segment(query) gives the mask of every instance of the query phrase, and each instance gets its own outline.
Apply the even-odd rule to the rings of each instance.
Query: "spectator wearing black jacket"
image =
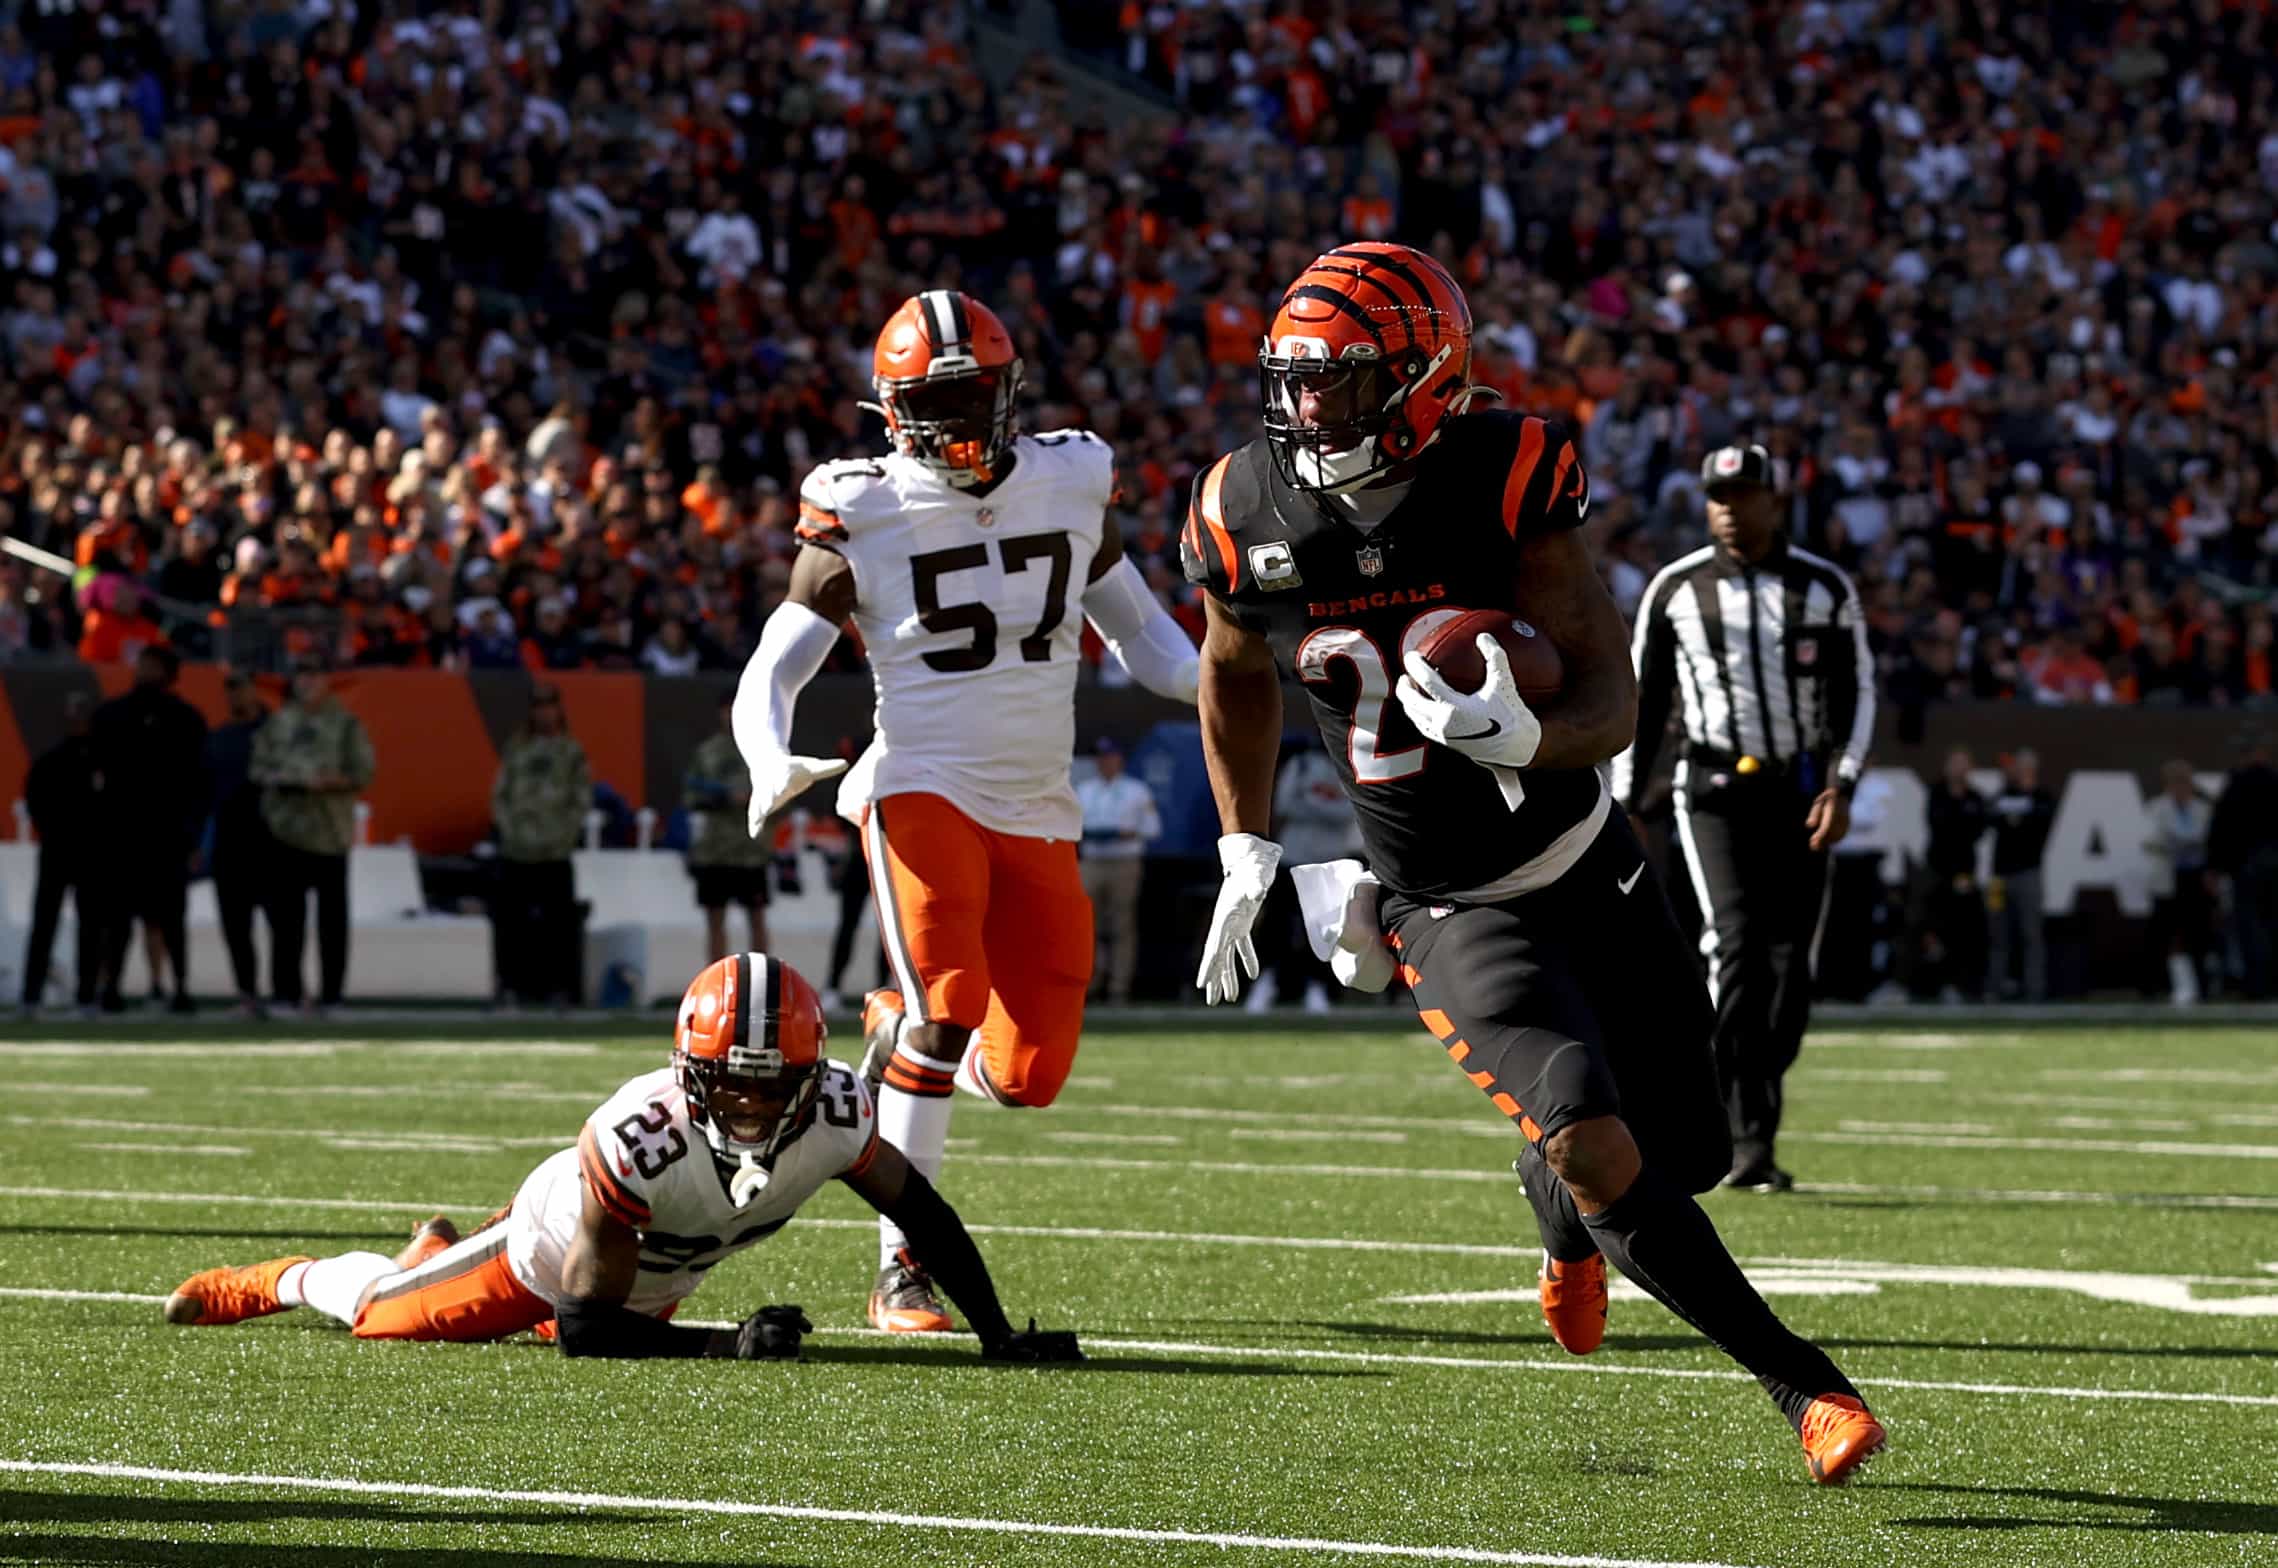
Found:
[[[1988,900],[1991,931],[1988,988],[1996,996],[2012,995],[2010,972],[2013,953],[2022,952],[2021,995],[2028,1002],[2042,1002],[2047,996],[2044,896],[2042,873],[2045,849],[2056,812],[2056,797],[2039,784],[2037,755],[2022,748],[2004,761],[2004,784],[1989,806],[1993,829],[1992,881]]]
[[[1977,995],[1985,943],[1985,908],[1977,873],[1978,845],[1992,824],[1986,800],[1971,781],[1973,761],[1968,750],[1957,748],[1947,757],[1943,776],[1928,801],[1925,865],[1916,903],[1909,957],[1918,967],[1910,988],[1920,995],[1935,990],[1950,1000]]]
[[[213,731],[207,742],[206,763],[213,803],[211,865],[217,904],[242,1015],[264,1017],[253,938],[254,918],[263,901],[264,881],[274,845],[261,813],[261,791],[249,778],[255,736],[270,713],[249,674],[233,671],[225,680],[230,720]]]
[[[91,701],[84,693],[73,693],[64,701],[65,737],[33,763],[26,778],[26,803],[40,844],[32,925],[24,958],[21,1006],[27,1013],[39,1005],[45,991],[63,898],[72,896],[77,917],[76,994],[82,1010],[95,1006],[102,963],[104,926],[93,854],[102,832],[101,776],[89,736]]]
[[[119,991],[132,925],[137,918],[158,935],[172,967],[173,1010],[189,1012],[185,918],[189,869],[204,826],[208,797],[205,775],[207,725],[197,711],[173,692],[181,661],[172,648],[158,643],[137,655],[133,689],[96,710],[90,732],[104,781],[105,855],[110,892],[104,951],[107,977],[101,1004],[109,1011],[124,1006]]]
[[[2278,768],[2273,768],[2270,741],[2259,737],[2251,741],[2240,766],[2231,773],[2214,809],[2208,837],[2207,862],[2225,885],[2233,962],[2247,997],[2258,1000],[2272,996],[2274,948],[2278,948]]]

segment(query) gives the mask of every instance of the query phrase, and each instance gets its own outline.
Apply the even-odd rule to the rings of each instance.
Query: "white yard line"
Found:
[[[1731,1568],[1725,1564],[1508,1551],[1377,1542],[919,1514],[713,1499],[435,1485],[424,1483],[195,1471],[124,1465],[0,1460],[0,1471],[29,1474],[64,1475],[217,1488],[243,1488],[487,1503],[517,1503],[579,1511],[600,1510],[782,1519],[920,1530],[1202,1546],[1216,1548],[1543,1568]]]
[[[2041,1078],[2054,1081],[2139,1082],[2165,1085],[2184,1083],[2217,1086],[2278,1087],[2278,1069],[2251,1069],[2151,1068],[2094,1069],[2048,1068],[2038,1072]]]
[[[1852,1145],[1896,1145],[1917,1148],[1971,1149],[2071,1153],[2110,1153],[2165,1157],[2215,1159],[2278,1160],[2278,1144],[2203,1143],[2156,1140],[1957,1135],[1942,1135],[1930,1130],[1888,1133],[1863,1131],[1783,1131],[1780,1137],[1795,1141]]]
[[[511,1148],[569,1149],[577,1140],[575,1129],[560,1134],[499,1136],[477,1133],[403,1131],[383,1128],[348,1129],[258,1125],[181,1123],[92,1117],[0,1115],[0,1125],[194,1135],[209,1134],[338,1140],[343,1146],[393,1150],[412,1146],[431,1147],[440,1152],[491,1152]]]
[[[1861,1069],[1818,1067],[1806,1067],[1793,1070],[1788,1076],[1835,1082],[1941,1084],[1949,1081],[1950,1073],[1944,1069]]]
[[[1091,1353],[1134,1352],[1242,1360],[1293,1360],[1343,1364],[1502,1372],[1536,1372],[1720,1382],[1754,1383],[1754,1376],[1738,1369],[1665,1367],[1598,1360],[1443,1355],[1085,1336],[1084,1342]],[[2106,1389],[2064,1385],[2048,1386],[1916,1379],[1859,1377],[1852,1380],[1861,1388],[2066,1400],[2198,1404],[2278,1409],[2278,1396],[2153,1389]],[[111,1301],[157,1304],[166,1298],[159,1295],[0,1286],[0,1298]],[[827,1327],[818,1331],[818,1339],[891,1337],[880,1329]],[[725,1321],[679,1319],[685,1327],[734,1327]],[[969,1337],[959,1334],[934,1341],[946,1345]]]
[[[1122,1134],[1073,1130],[1045,1131],[1042,1136],[1046,1141],[1071,1144],[1116,1146],[1178,1147],[1185,1141],[1179,1136],[1166,1134]]]
[[[250,1157],[254,1151],[249,1146],[210,1144],[192,1145],[101,1141],[77,1143],[73,1146],[82,1151],[113,1153],[129,1153],[177,1156],[212,1156],[238,1158]]]
[[[2011,1202],[2067,1205],[2261,1210],[2278,1211],[2278,1196],[2211,1194],[2168,1194],[2046,1189],[1995,1189],[1923,1185],[1828,1182],[1798,1182],[1795,1191],[1810,1194],[1874,1197],[1917,1197],[1943,1201],[1978,1202]]]
[[[150,1086],[131,1084],[106,1084],[91,1080],[59,1082],[18,1081],[0,1080],[0,1091],[10,1093],[100,1096],[106,1098],[142,1098],[152,1093]]]
[[[255,1042],[200,1044],[93,1041],[34,1041],[0,1042],[0,1058],[145,1058],[212,1059],[332,1056],[345,1045],[325,1042]]]

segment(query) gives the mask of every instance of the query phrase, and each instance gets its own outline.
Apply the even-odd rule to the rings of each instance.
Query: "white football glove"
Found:
[[[1482,633],[1476,641],[1486,664],[1486,678],[1478,693],[1464,693],[1452,687],[1417,651],[1408,652],[1395,693],[1409,719],[1426,740],[1447,747],[1490,767],[1525,768],[1540,749],[1541,725],[1516,688],[1506,653],[1493,637]]]
[[[815,784],[844,772],[849,764],[845,761],[777,753],[751,762],[752,792],[747,811],[747,830],[752,839],[761,837],[768,819]]]
[[[1283,851],[1279,845],[1253,834],[1237,833],[1224,836],[1217,842],[1224,878],[1215,908],[1196,982],[1204,991],[1207,1004],[1231,1003],[1240,993],[1241,981],[1236,972],[1237,961],[1250,979],[1259,975],[1259,963],[1250,932],[1271,888]]]

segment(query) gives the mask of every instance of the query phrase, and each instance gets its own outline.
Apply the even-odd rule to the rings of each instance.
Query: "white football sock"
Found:
[[[933,1182],[942,1167],[952,1102],[948,1096],[920,1096],[883,1084],[877,1094],[880,1136],[900,1150],[911,1165]],[[899,1249],[906,1243],[902,1231],[889,1220],[880,1217],[880,1268],[891,1266]]]
[[[288,1306],[308,1306],[352,1328],[364,1292],[377,1281],[399,1271],[391,1258],[372,1252],[354,1252],[291,1267],[278,1279],[277,1292],[280,1302]]]

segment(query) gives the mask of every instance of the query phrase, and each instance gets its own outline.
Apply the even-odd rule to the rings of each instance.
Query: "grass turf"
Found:
[[[196,1268],[294,1251],[389,1250],[428,1211],[479,1219],[619,1081],[661,1059],[660,1032],[549,1043],[435,1023],[426,1038],[358,1041],[354,1030],[0,1042],[0,1460],[374,1484],[361,1492],[0,1468],[0,1561],[212,1565],[746,1563],[1087,1565],[1365,1561],[1358,1553],[1160,1539],[1173,1531],[1586,1559],[1738,1565],[2278,1563],[2278,1052],[2252,1032],[1822,1033],[1792,1080],[1787,1160],[1812,1189],[1779,1199],[1716,1194],[1710,1212],[1791,1323],[1829,1346],[1891,1426],[1895,1448],[1843,1493],[1809,1486],[1793,1436],[1759,1391],[1656,1304],[1619,1298],[1605,1350],[1574,1363],[1552,1347],[1531,1301],[1532,1229],[1507,1166],[1513,1134],[1420,1033],[1111,1032],[1091,1038],[1062,1104],[1039,1116],[959,1103],[944,1190],[978,1229],[1010,1310],[1085,1331],[1093,1362],[1065,1373],[981,1369],[968,1342],[908,1344],[854,1334],[875,1258],[863,1207],[835,1187],[786,1231],[717,1269],[691,1310],[724,1319],[765,1301],[799,1300],[825,1330],[797,1366],[566,1363],[544,1347],[360,1344],[307,1312],[220,1330],[167,1329],[150,1301],[44,1297],[32,1291],[158,1295]],[[669,1499],[1135,1530],[1120,1539],[688,1510]],[[610,1498],[403,1495],[396,1484]],[[1514,1293],[1515,1299],[1417,1302],[1401,1297]]]

